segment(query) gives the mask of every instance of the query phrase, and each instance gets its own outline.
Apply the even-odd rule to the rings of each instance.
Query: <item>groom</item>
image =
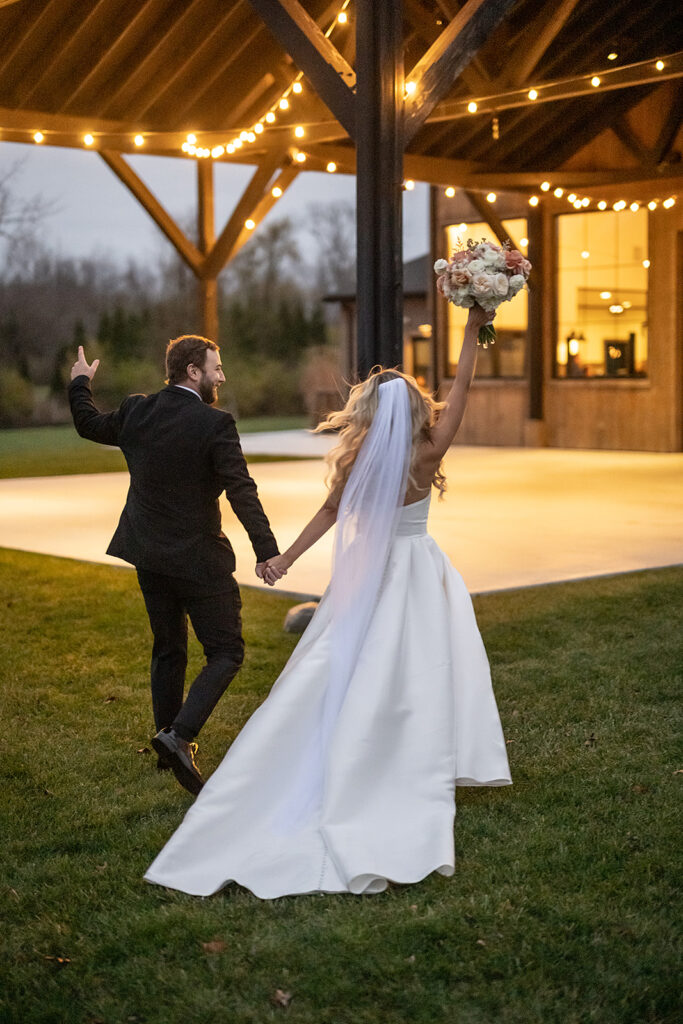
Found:
[[[240,594],[233,576],[236,561],[231,545],[222,531],[218,497],[223,491],[248,534],[256,556],[256,574],[262,578],[264,563],[279,552],[244,459],[233,416],[214,407],[218,387],[225,382],[218,346],[201,336],[185,335],[169,342],[166,352],[167,387],[154,395],[129,395],[115,412],[101,414],[94,404],[90,386],[100,360],[88,364],[81,346],[72,369],[68,396],[77,433],[101,444],[120,446],[128,465],[131,481],[126,504],[107,552],[135,565],[154,638],[151,665],[152,702],[157,734],[151,741],[162,768],[170,767],[181,785],[196,795],[204,784],[194,757],[194,740],[243,661],[244,645],[241,633]],[[188,615],[207,661],[183,700],[187,654],[187,621]]]

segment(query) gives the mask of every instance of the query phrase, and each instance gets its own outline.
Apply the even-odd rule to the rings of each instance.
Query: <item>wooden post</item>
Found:
[[[529,395],[528,420],[533,421],[543,421],[543,304],[542,287],[546,283],[543,273],[543,211],[531,209],[527,215],[528,249],[529,258],[536,269],[533,280],[529,286],[528,301],[528,325],[527,329],[528,349],[528,373]]]
[[[357,317],[358,373],[362,379],[376,363],[391,367],[402,362],[403,324],[402,278],[403,107],[402,4],[399,0],[384,4],[371,0],[358,0],[356,7],[356,61],[357,83],[356,133],[357,167]]]
[[[205,258],[215,243],[215,229],[213,175],[213,166],[210,160],[197,160],[197,173],[198,203],[197,208],[198,248]],[[218,293],[216,276],[202,277],[198,280],[200,305],[201,331],[204,336],[217,343],[219,334],[218,311]]]

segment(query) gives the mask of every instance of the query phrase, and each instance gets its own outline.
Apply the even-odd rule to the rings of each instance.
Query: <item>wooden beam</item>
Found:
[[[287,164],[281,171],[279,175],[275,178],[267,191],[251,213],[251,218],[257,227],[297,177],[299,173],[298,166]],[[243,228],[232,249],[230,258],[233,259],[246,242],[253,236],[255,229],[250,229]],[[273,190],[277,187],[282,191],[280,196],[273,195]]]
[[[506,60],[506,66],[511,70],[507,77],[512,87],[518,87],[525,83],[553,41],[562,29],[580,0],[560,0],[559,4],[542,4],[539,15],[526,26],[520,42]]]
[[[355,131],[355,98],[352,91],[356,83],[355,73],[307,12],[297,0],[248,0],[280,44],[309,79],[316,91],[352,138]]]
[[[200,252],[181,230],[170,215],[119,153],[108,150],[102,150],[99,155],[121,181],[126,186],[161,230],[193,272],[198,273],[202,260]]]
[[[623,115],[611,123],[610,128],[627,149],[632,153],[641,164],[646,165],[653,163],[653,153],[642,141],[633,130]]]
[[[475,115],[468,112],[469,98],[442,102],[435,106],[429,119],[430,123],[442,120],[452,120],[495,113],[504,109],[536,106],[543,103],[589,95],[601,94],[607,91],[630,88],[683,77],[683,51],[679,51],[664,58],[664,68],[660,71],[656,68],[654,60],[643,61],[617,68],[609,68],[596,72],[601,82],[598,90],[590,83],[593,75],[589,74],[542,83],[537,85],[538,97],[534,102],[528,98],[528,89],[516,89],[485,96],[475,97],[478,109]]]
[[[458,15],[439,36],[408,76],[406,85],[415,84],[415,91],[405,99],[405,123],[404,127],[406,146],[413,138],[439,101],[452,85],[486,40],[501,22],[516,0],[468,0]]]
[[[519,249],[519,245],[509,234],[492,206],[481,194],[465,189],[465,195],[470,203],[482,219],[487,223],[498,239],[501,245],[507,244],[513,249]],[[532,268],[528,281],[530,288],[534,288],[536,281],[536,274]]]
[[[263,196],[264,191],[277,167],[282,161],[282,153],[275,155],[269,154],[257,169],[220,235],[211,250],[202,262],[199,269],[199,275],[206,278],[216,277],[220,271],[230,258],[247,219]]]
[[[664,162],[680,130],[683,117],[683,88],[679,88],[657,139],[653,147],[653,155],[654,163],[658,165]]]
[[[404,0],[405,11],[409,21],[427,46],[431,46],[440,34],[440,29],[432,13],[428,12],[418,0]],[[491,91],[491,81],[488,75],[482,73],[474,67],[474,62],[460,72],[463,81],[474,94],[484,94]],[[457,11],[448,13],[444,8],[445,5],[438,4],[449,19],[455,17]]]

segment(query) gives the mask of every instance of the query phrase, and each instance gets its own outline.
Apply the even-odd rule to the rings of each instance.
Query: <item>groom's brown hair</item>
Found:
[[[187,379],[187,367],[191,364],[203,370],[206,359],[206,355],[209,350],[218,351],[218,346],[212,341],[201,336],[193,335],[185,335],[169,341],[166,351],[166,364],[167,384],[172,385]]]

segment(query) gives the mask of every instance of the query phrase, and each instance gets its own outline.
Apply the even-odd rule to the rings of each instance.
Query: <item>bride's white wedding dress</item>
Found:
[[[402,507],[379,597],[327,753],[325,789],[321,808],[308,822],[283,827],[283,806],[296,783],[302,755],[318,722],[328,673],[330,638],[330,603],[328,591],[266,701],[250,718],[181,824],[145,874],[147,881],[198,895],[209,895],[233,880],[263,899],[314,892],[375,893],[385,889],[388,881],[414,883],[435,871],[450,876],[454,870],[455,786],[505,786],[511,782],[505,744],[492,687],[488,662],[464,581],[426,530],[430,497]]]

